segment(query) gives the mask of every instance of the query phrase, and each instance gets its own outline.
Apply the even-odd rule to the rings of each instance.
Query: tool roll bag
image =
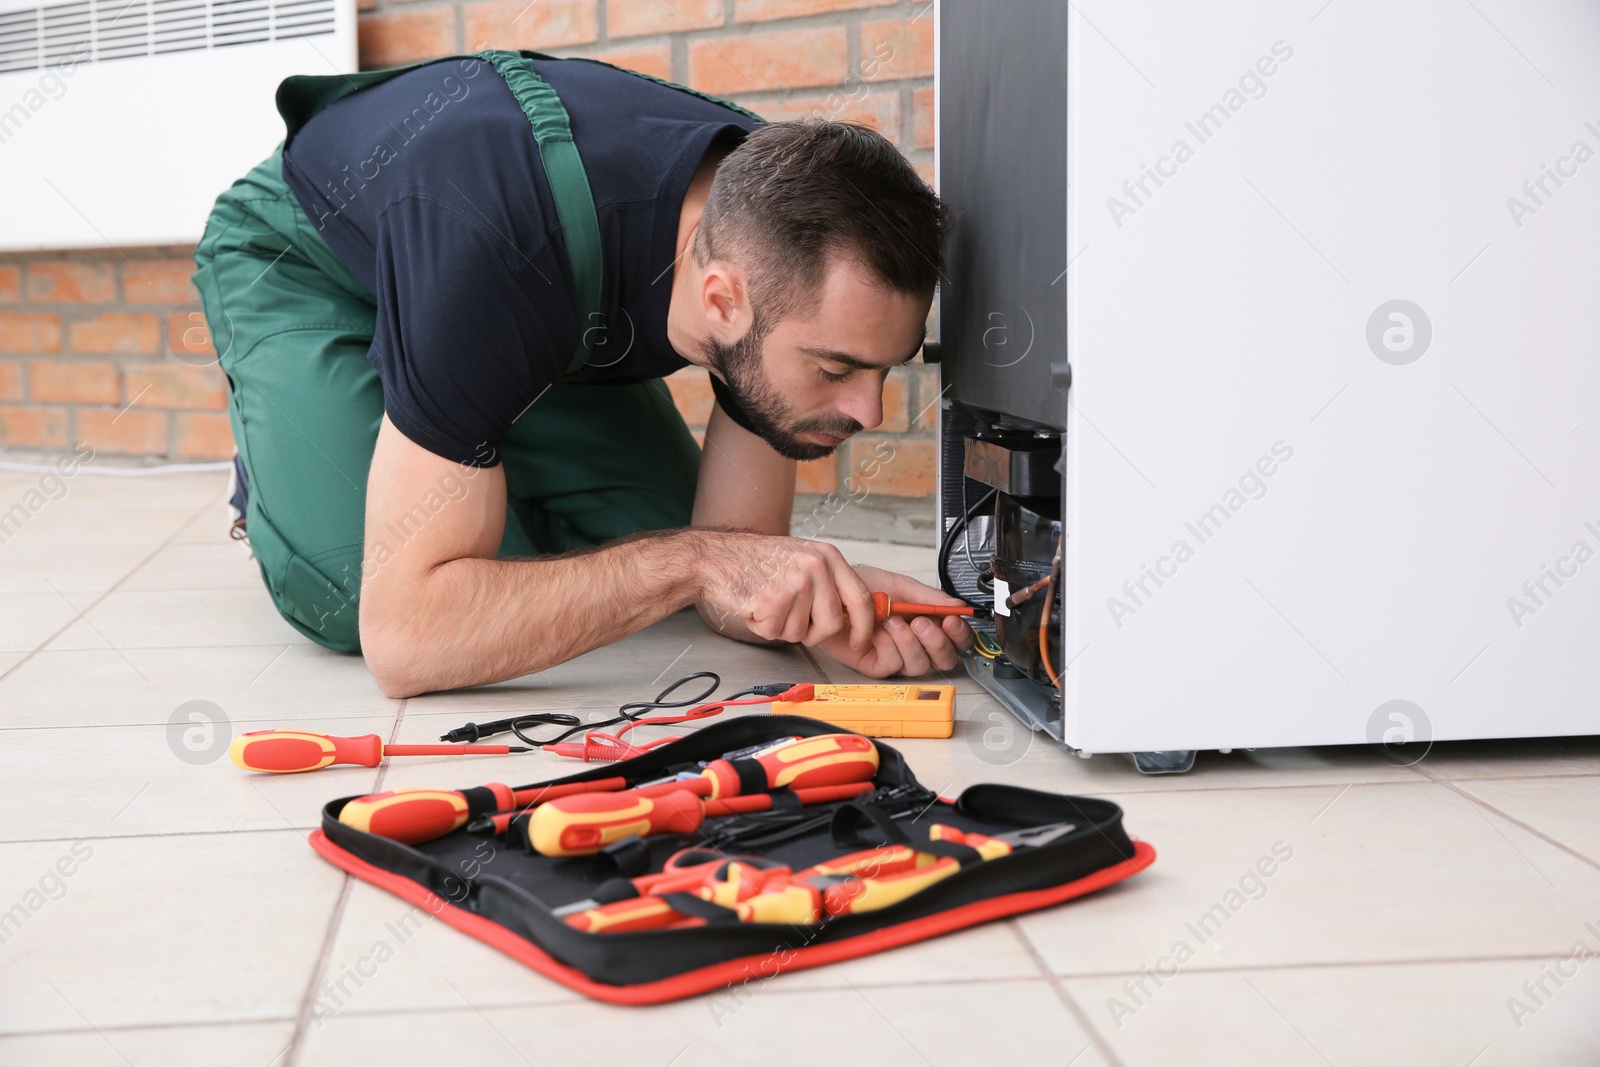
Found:
[[[519,824],[501,837],[461,828],[412,846],[358,830],[338,820],[350,796],[329,802],[310,843],[323,857],[350,874],[391,892],[559,982],[597,999],[622,1004],[658,1003],[781,973],[881,951],[1001,917],[1055,905],[1125,879],[1154,861],[1154,848],[1128,838],[1114,802],[995,784],[976,784],[948,802],[920,786],[900,752],[877,741],[879,765],[873,792],[851,801],[788,810],[777,793],[776,812],[706,820],[698,832],[627,838],[594,855],[553,858],[531,852]],[[601,900],[625,879],[660,871],[673,854],[687,848],[718,848],[730,857],[751,856],[798,871],[849,854],[895,844],[959,860],[959,870],[888,906],[801,924],[739,921],[733,910],[681,893],[663,894],[684,917],[676,928],[585,933],[556,912],[582,900]],[[848,732],[807,717],[753,715],[725,720],[630,760],[598,766],[539,786],[625,777],[629,786],[657,780],[739,750],[789,737]],[[1037,827],[1051,828],[1032,845],[1024,838],[1007,854],[984,860],[975,849],[940,840],[936,825],[991,837]]]

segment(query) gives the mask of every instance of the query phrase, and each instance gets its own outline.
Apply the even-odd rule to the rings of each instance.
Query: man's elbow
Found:
[[[379,690],[387,697],[397,699],[415,696],[435,688],[425,675],[425,658],[420,641],[398,612],[372,607],[363,602],[359,619],[361,646],[365,661]]]

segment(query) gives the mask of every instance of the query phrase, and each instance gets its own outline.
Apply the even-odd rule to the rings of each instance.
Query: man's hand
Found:
[[[832,544],[789,537],[795,486],[795,462],[778,455],[765,440],[738,425],[716,404],[709,420],[692,521],[704,536],[697,539],[701,595],[698,608],[708,626],[727,637],[750,642],[792,641],[813,645],[846,631],[845,644],[864,650],[870,646],[874,623],[869,589]]]
[[[972,646],[972,632],[960,618],[946,618],[942,625],[928,619],[875,621],[870,593],[883,590],[896,600],[925,603],[960,603],[907,577],[870,567],[850,568],[835,545],[788,537],[794,498],[795,464],[777,454],[764,440],[735,423],[716,405],[709,422],[693,516],[695,552],[700,613],[712,630],[743,641],[791,641],[818,648],[848,667],[874,677],[954,669],[959,650]]]
[[[973,640],[971,629],[961,617],[948,616],[940,622],[928,617],[905,618],[893,616],[873,630],[870,644],[863,648],[855,645],[840,634],[819,642],[816,647],[844,665],[870,677],[882,678],[895,675],[920,676],[932,669],[947,671],[956,669],[959,652],[971,647]],[[892,600],[913,603],[958,605],[962,602],[906,576],[866,566],[854,568],[870,590],[887,592]]]
[[[704,532],[697,549],[704,592],[700,606],[707,623],[731,637],[747,633],[762,640],[795,642],[818,648],[843,664],[871,677],[920,676],[932,669],[947,671],[957,667],[959,652],[972,646],[972,631],[960,617],[906,619],[896,616],[882,623],[876,622],[870,592],[883,591],[896,601],[936,604],[962,603],[909,577],[866,566],[851,568],[836,547],[825,542],[724,530]]]
[[[867,583],[833,545],[824,542],[732,530],[708,531],[700,543],[703,595],[700,606],[704,618],[715,627],[728,633],[728,623],[736,619],[748,633],[759,639],[817,645],[834,638],[846,648],[864,651],[872,646],[875,613]]]

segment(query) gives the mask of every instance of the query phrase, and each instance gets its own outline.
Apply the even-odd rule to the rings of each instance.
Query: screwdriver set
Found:
[[[1127,878],[1155,859],[1151,845],[1128,838],[1114,802],[996,784],[973,785],[954,798],[941,798],[918,782],[901,753],[880,741],[809,716],[776,714],[719,721],[677,741],[557,780],[514,787],[497,782],[456,789],[400,789],[328,802],[311,845],[332,864],[419,906],[545,975],[602,1001],[647,1005],[714,990],[727,984],[869,954],[1001,917],[1058,904]]]

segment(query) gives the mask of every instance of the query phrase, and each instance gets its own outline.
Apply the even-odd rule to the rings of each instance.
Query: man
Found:
[[[738,640],[804,642],[873,677],[951,669],[972,635],[960,620],[874,623],[869,593],[944,603],[950,598],[901,575],[849,565],[833,545],[788,537],[796,461],[826,456],[857,431],[879,425],[884,377],[919,351],[947,223],[938,199],[887,141],[863,127],[817,121],[769,125],[726,102],[591,61],[491,52],[345,78],[289,79],[277,94],[290,131],[284,147],[220,197],[196,254],[196,280],[229,383],[244,526],[278,610],[296,629],[329,648],[363,652],[381,690],[392,696],[495,682],[569,659],[695,604],[712,629]],[[709,369],[716,397],[701,455],[660,378],[692,363]]]

